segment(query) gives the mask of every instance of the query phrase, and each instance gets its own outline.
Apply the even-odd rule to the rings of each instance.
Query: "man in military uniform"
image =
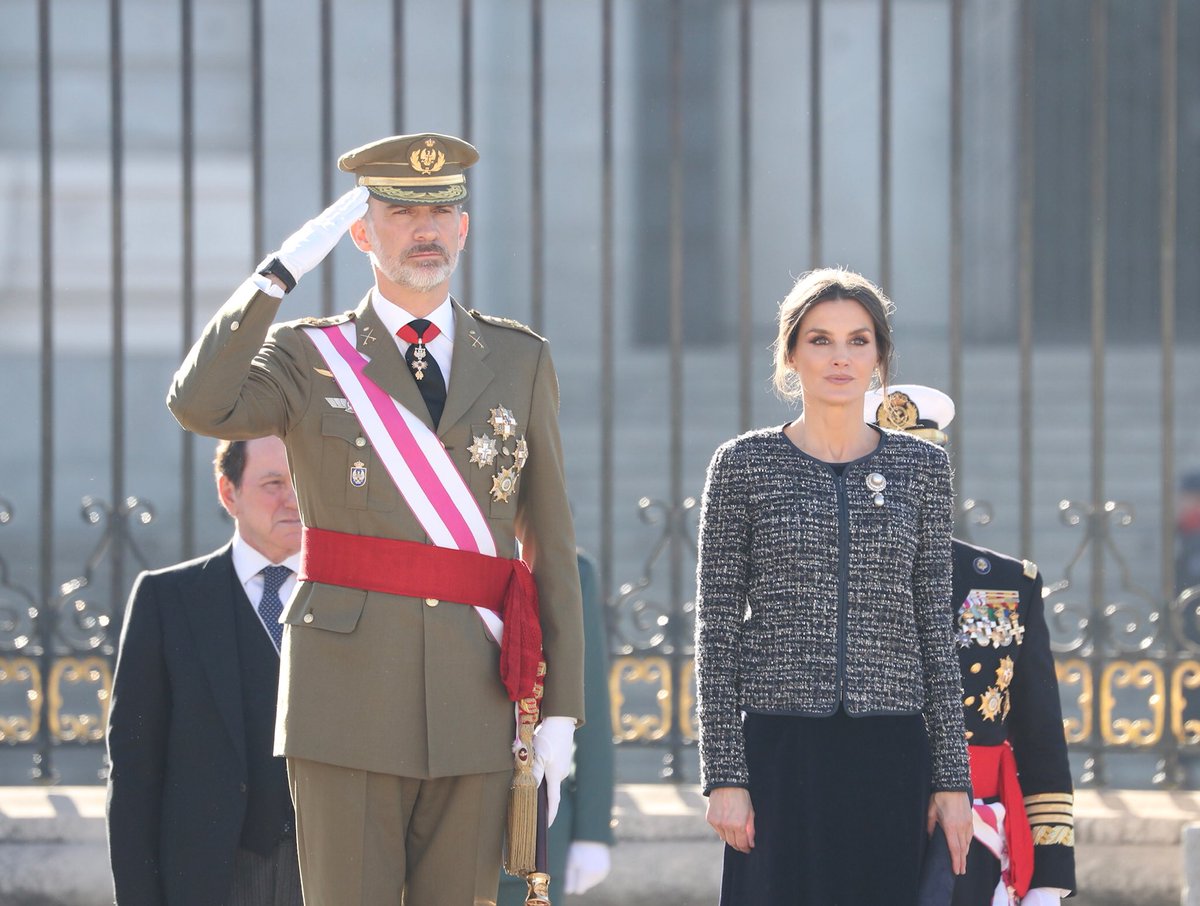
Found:
[[[954,539],[952,545],[954,610],[964,690],[964,715],[975,799],[975,838],[968,855],[967,873],[955,879],[953,906],[980,906],[1019,902],[1025,906],[1051,906],[1075,891],[1073,793],[1054,664],[1042,602],[1042,580],[1034,563],[1019,560]],[[886,400],[880,391],[867,394],[865,418],[883,427],[913,433],[944,446],[947,440],[943,430],[954,417],[954,402],[939,390],[919,385],[891,386]]]
[[[450,280],[468,232],[466,171],[479,157],[472,145],[451,136],[424,134],[385,138],[342,155],[338,166],[356,177],[357,186],[285,241],[218,311],[174,377],[167,404],[185,429],[230,439],[278,434],[285,442],[304,528],[299,584],[285,607],[276,748],[288,761],[304,895],[310,904],[461,906],[495,901],[514,740],[514,702],[532,694],[540,650],[547,666],[541,724],[533,744],[535,773],[544,772],[553,811],[569,764],[573,731],[583,717],[581,590],[557,424],[558,386],[546,341],[518,323],[469,312],[449,296]],[[321,262],[346,231],[371,262],[376,283],[356,309],[334,317],[272,324],[284,293]]]

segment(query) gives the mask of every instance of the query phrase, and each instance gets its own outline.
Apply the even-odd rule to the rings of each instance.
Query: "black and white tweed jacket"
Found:
[[[922,712],[930,741],[934,790],[971,789],[950,607],[952,564],[950,538],[953,503],[949,460],[941,448],[908,434],[886,431],[874,452],[847,465],[842,475],[795,447],[778,427],[749,432],[719,447],[709,466],[700,519],[696,637],[696,660],[702,784],[706,794],[717,786],[748,786],[741,712],[762,712],[820,716],[834,714],[839,704],[852,716]],[[874,474],[885,478],[881,506],[867,480]]]

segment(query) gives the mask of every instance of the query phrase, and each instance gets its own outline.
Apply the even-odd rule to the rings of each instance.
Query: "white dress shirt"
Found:
[[[264,578],[261,572],[266,566],[279,565],[287,567],[293,571],[283,582],[279,592],[281,601],[285,606],[297,584],[296,576],[300,563],[299,552],[276,565],[261,553],[251,546],[235,531],[232,542],[232,559],[234,570],[251,604],[262,622],[262,616],[259,611],[264,585]],[[263,621],[264,628],[270,638],[270,630]]]
[[[426,348],[437,362],[447,388],[449,388],[455,330],[455,316],[449,295],[443,303],[424,317],[439,329],[439,335],[430,342],[425,343]],[[389,299],[385,299],[376,287],[371,293],[371,303],[377,315],[385,327],[392,335],[402,355],[406,354],[410,344],[398,337],[397,332],[416,317]]]

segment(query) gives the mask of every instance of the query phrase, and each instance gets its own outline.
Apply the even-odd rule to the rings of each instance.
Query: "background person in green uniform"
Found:
[[[614,751],[610,715],[610,699],[608,687],[609,663],[603,601],[600,597],[595,562],[581,551],[578,557],[584,616],[584,680],[585,710],[590,719],[575,735],[575,748],[571,774],[565,782],[558,817],[549,830],[548,844],[551,902],[560,906],[563,894],[582,894],[604,880],[610,869],[610,849],[614,842],[611,824],[614,790]],[[504,874],[501,878],[498,906],[520,906],[525,902],[527,886],[523,879]]]

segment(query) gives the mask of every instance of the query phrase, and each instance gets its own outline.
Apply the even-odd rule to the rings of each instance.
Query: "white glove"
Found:
[[[611,866],[610,847],[606,844],[594,841],[578,840],[570,844],[566,860],[564,887],[566,893],[572,895],[584,893],[602,881],[609,873]]]
[[[275,257],[297,283],[307,273],[319,265],[347,231],[352,223],[362,218],[367,212],[369,193],[365,187],[359,186],[346,193],[315,217],[286,239],[278,251],[268,256],[258,269],[262,271]]]
[[[1020,902],[1024,906],[1060,906],[1062,896],[1070,891],[1061,891],[1056,888],[1043,888],[1030,889]]]
[[[575,722],[571,717],[551,716],[543,719],[536,731],[533,741],[533,773],[539,785],[544,775],[547,783],[548,801],[548,826],[552,824],[557,814],[560,798],[560,785],[570,771],[573,752],[572,746]]]

